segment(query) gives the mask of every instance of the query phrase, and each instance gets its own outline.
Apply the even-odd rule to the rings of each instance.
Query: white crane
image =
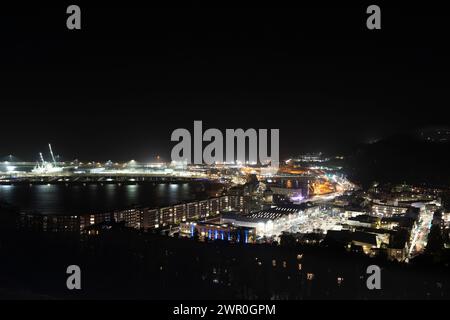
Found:
[[[47,162],[45,160],[43,156],[42,152],[39,152],[40,159],[42,163],[42,164],[37,163],[37,164],[33,170],[32,168],[32,172],[38,174],[42,174],[57,173],[63,171],[63,168],[61,168],[57,167],[56,160],[53,153],[52,148],[50,142],[48,145],[53,163]]]
[[[48,145],[49,147],[50,152],[53,162],[53,163],[56,167],[56,162],[52,149],[50,142]]]
[[[40,159],[43,165],[45,165],[45,160],[44,160],[42,152],[39,152]]]

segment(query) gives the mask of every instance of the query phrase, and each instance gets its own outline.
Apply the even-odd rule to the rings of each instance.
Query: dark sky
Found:
[[[366,29],[366,6],[340,7],[325,5],[321,8],[157,8],[133,6],[128,2],[129,7],[104,5],[95,7],[80,3],[82,14],[82,31],[66,30],[66,4],[51,8],[23,6],[2,11],[0,22],[1,49],[0,54],[0,104],[2,137],[0,141],[0,157],[11,153],[22,159],[35,160],[39,151],[46,151],[46,144],[51,141],[56,152],[65,159],[102,160],[150,160],[159,153],[168,160],[171,148],[170,135],[174,129],[182,127],[192,130],[194,120],[203,120],[204,128],[280,128],[281,157],[308,151],[346,152],[356,145],[430,124],[444,125],[449,123],[444,110],[449,107],[448,31],[446,10],[435,6],[425,7],[405,6],[394,8],[382,7],[382,30],[372,31]]]

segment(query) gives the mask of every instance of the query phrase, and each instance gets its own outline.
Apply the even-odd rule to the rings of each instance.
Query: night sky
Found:
[[[66,4],[51,8],[22,6],[2,11],[0,19],[0,107],[1,121],[0,158],[10,153],[24,160],[36,160],[39,151],[46,151],[47,142],[52,143],[56,153],[66,160],[152,160],[158,154],[168,161],[171,149],[170,134],[174,129],[183,127],[193,131],[193,120],[203,120],[204,128],[280,128],[281,157],[309,151],[347,152],[357,145],[429,125],[449,125],[445,110],[449,108],[448,21],[444,8],[404,6],[395,9],[382,6],[382,30],[371,31],[366,28],[366,6],[307,8],[220,8],[157,8],[132,6],[128,7],[93,7],[86,4],[73,2],[80,5],[82,12],[82,30],[72,32],[66,28]]]

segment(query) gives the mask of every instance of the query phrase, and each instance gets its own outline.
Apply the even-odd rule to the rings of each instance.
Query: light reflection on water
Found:
[[[207,187],[207,191],[202,190],[201,185],[194,183],[172,184],[146,184],[124,185],[109,184],[101,185],[94,184],[90,185],[18,185],[14,186],[6,185],[0,185],[0,202],[6,202],[17,206],[26,211],[36,211],[48,214],[78,214],[103,211],[129,207],[135,205],[155,207],[171,205],[181,202],[204,198],[213,195],[214,192]]]

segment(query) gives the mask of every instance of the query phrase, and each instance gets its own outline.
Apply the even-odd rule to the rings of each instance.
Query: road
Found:
[[[412,258],[422,253],[425,249],[427,244],[428,236],[430,230],[434,211],[432,210],[428,210],[422,207],[420,214],[419,222],[417,224],[416,228],[412,231],[412,235],[413,239],[411,243],[409,254],[409,258]]]

